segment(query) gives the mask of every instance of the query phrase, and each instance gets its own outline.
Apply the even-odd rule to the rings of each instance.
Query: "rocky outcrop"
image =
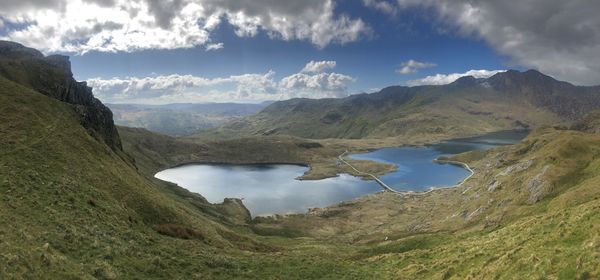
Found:
[[[114,150],[122,150],[121,141],[113,121],[113,115],[109,108],[93,96],[92,89],[84,82],[78,82],[73,78],[69,57],[60,55],[45,56],[37,50],[25,47],[17,43],[4,41],[0,41],[0,75],[8,79],[35,90],[43,94],[67,103],[74,105],[75,109],[81,116],[81,122],[91,135],[105,143]]]
[[[550,184],[548,181],[544,180],[544,177],[549,169],[551,165],[545,165],[539,173],[529,180],[527,184],[527,189],[529,193],[529,197],[528,198],[527,203],[532,204],[537,202],[541,200],[547,192]]]
[[[600,111],[597,110],[587,115],[583,118],[572,125],[571,129],[589,133],[600,133]]]
[[[226,218],[227,216],[231,223],[232,222],[240,224],[244,224],[249,222],[253,219],[249,211],[244,205],[241,199],[233,198],[225,198],[222,204],[216,204],[216,207],[221,210],[221,212],[226,214]]]

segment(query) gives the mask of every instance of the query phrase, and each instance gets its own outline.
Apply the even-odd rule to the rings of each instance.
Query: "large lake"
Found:
[[[315,181],[294,180],[308,170],[305,166],[270,164],[260,165],[224,165],[192,164],[165,170],[155,174],[156,178],[175,183],[191,191],[203,195],[209,202],[219,203],[228,197],[242,198],[245,205],[253,216],[306,212],[308,208],[328,206],[343,201],[350,200],[371,193],[381,191],[381,187],[374,181],[366,181],[347,175]],[[434,163],[433,160],[443,155],[450,155],[473,150],[486,149],[502,145],[517,143],[527,135],[527,131],[504,131],[471,138],[457,139],[425,147],[401,147],[380,149],[369,153],[350,155],[354,159],[367,159],[391,163],[398,167],[397,171],[380,177],[386,184],[399,191],[425,191],[433,187],[445,187],[455,185],[469,175],[468,171],[458,166]]]

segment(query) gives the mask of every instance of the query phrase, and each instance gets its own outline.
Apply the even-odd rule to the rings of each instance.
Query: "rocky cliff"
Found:
[[[93,137],[104,142],[114,150],[121,150],[122,148],[118,132],[114,124],[112,113],[109,108],[93,96],[92,89],[84,82],[78,82],[73,78],[69,57],[60,55],[45,56],[40,52],[17,43],[5,41],[0,41],[0,75],[8,79],[33,89],[43,94],[73,105],[76,111],[81,117],[81,123]]]

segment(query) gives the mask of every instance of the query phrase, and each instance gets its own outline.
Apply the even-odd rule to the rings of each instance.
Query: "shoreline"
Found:
[[[383,189],[383,191],[388,191],[396,194],[405,195],[421,195],[429,193],[437,190],[441,190],[455,188],[461,186],[475,174],[474,170],[466,163],[458,161],[452,160],[443,160],[438,158],[433,160],[435,163],[442,164],[449,164],[459,166],[465,169],[471,173],[457,184],[450,186],[436,188],[431,186],[429,190],[423,192],[409,191],[398,191],[394,189],[386,184],[379,178],[373,174],[361,171],[356,168],[344,159],[342,158],[348,153],[348,149],[346,151],[338,156],[339,160],[347,165],[352,168],[356,172],[373,178]]]

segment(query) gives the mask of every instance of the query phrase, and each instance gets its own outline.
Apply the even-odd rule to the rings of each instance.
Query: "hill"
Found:
[[[189,161],[299,159],[305,161],[305,154],[316,157],[329,153],[335,154],[355,143],[381,143],[334,140],[316,141],[286,136],[235,139],[224,141],[173,138],[139,129],[121,128],[115,134],[105,121],[101,106],[92,107],[93,103],[78,104],[79,97],[89,101],[86,91],[71,91],[72,97],[65,97],[61,86],[44,93],[37,90],[38,80],[21,67],[63,73],[35,51],[10,45],[22,58],[0,56],[12,77],[8,79],[0,72],[0,221],[5,226],[0,229],[0,279],[216,279],[481,279],[485,278],[502,279],[594,279],[600,277],[600,227],[600,134],[550,128],[538,129],[519,145],[457,155],[454,159],[466,162],[474,168],[476,174],[462,186],[419,194],[379,193],[304,214],[251,219],[239,199],[227,199],[221,204],[208,204],[202,196],[152,178],[153,170]],[[48,85],[64,85],[63,75],[56,80],[46,80]],[[261,155],[270,148],[278,151],[272,155]],[[96,110],[99,116],[84,115]]]
[[[600,135],[546,128],[535,131],[520,144],[458,155],[452,159],[467,162],[476,173],[464,184],[455,188],[435,190],[427,193],[398,195],[390,193],[377,194],[299,215],[263,219],[254,225],[257,232],[276,234],[280,232],[293,233],[300,236],[310,236],[331,242],[343,242],[366,244],[368,248],[356,252],[353,258],[363,260],[378,271],[388,271],[388,278],[415,279],[529,279],[544,278],[567,279],[594,279],[600,275],[598,250],[600,242],[597,232],[600,219],[600,187]]]
[[[277,102],[269,106],[258,114],[241,120],[233,121],[218,128],[199,135],[206,137],[235,137],[253,135],[278,135],[282,134],[314,139],[333,138],[387,138],[440,137],[447,138],[478,134],[494,131],[519,128],[533,128],[545,125],[569,124],[595,109],[600,108],[600,87],[582,87],[559,81],[534,70],[522,72],[512,70],[498,74],[486,79],[476,79],[472,77],[464,77],[448,85],[407,87],[400,86],[388,87],[376,93],[355,95],[340,99],[295,99]]]
[[[115,124],[124,126],[145,128],[151,131],[157,132],[173,136],[185,136],[190,135],[198,131],[215,127],[229,121],[237,119],[254,114],[266,107],[271,102],[266,102],[258,104],[226,103],[184,104],[151,105],[129,104],[107,104],[114,114]]]

